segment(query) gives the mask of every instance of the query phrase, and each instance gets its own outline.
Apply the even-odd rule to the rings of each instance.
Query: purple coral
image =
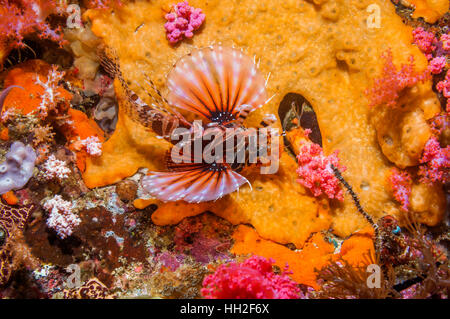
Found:
[[[219,266],[215,273],[206,277],[203,282],[202,295],[208,299],[294,299],[299,298],[300,290],[295,282],[285,272],[279,275],[274,273],[272,266],[275,261],[258,256],[253,256],[242,263],[231,263]]]
[[[174,5],[174,12],[171,12],[165,15],[166,20],[168,21],[164,26],[166,30],[167,37],[170,43],[174,44],[180,41],[185,37],[188,38],[193,38],[193,32],[201,27],[205,19],[205,14],[203,14],[201,9],[196,8],[189,6],[188,1],[184,1]]]

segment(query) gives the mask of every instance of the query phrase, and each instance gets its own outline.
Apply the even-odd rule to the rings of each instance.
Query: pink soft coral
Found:
[[[438,74],[442,72],[446,65],[446,57],[444,56],[439,56],[441,57],[437,57],[430,60],[428,68],[431,73],[434,74]]]
[[[200,28],[205,19],[205,14],[203,14],[201,9],[194,8],[190,6],[187,1],[178,3],[174,7],[174,12],[167,13],[165,17],[168,21],[164,26],[166,30],[168,40],[172,45],[183,39],[183,37],[189,38],[193,38],[193,32]]]
[[[448,112],[450,112],[450,70],[448,70],[446,75],[445,79],[441,81],[436,85],[436,89],[447,99],[446,110]]]
[[[369,97],[370,101],[370,106],[376,106],[384,104],[390,107],[394,107],[397,106],[397,100],[399,97],[399,93],[406,88],[412,87],[420,81],[424,81],[429,78],[430,73],[428,69],[422,74],[417,74],[414,70],[414,58],[412,55],[409,59],[409,64],[403,64],[398,71],[393,62],[392,52],[390,49],[381,56],[385,61],[382,76],[374,81],[373,87],[367,90],[366,93]]]
[[[432,53],[436,48],[437,40],[434,35],[433,33],[425,31],[422,27],[419,27],[413,30],[413,41],[426,56],[429,59],[433,58],[432,57]]]
[[[402,210],[407,211],[410,204],[410,199],[412,183],[412,179],[408,172],[404,171],[400,171],[396,168],[393,168],[389,177],[389,181],[394,194],[395,199],[402,204]]]
[[[421,182],[426,183],[435,183],[437,182],[446,183],[450,181],[450,145],[445,148],[441,148],[440,144],[436,137],[431,137],[426,144],[423,153],[423,155],[420,161],[422,164],[419,170],[419,174],[421,177]]]
[[[450,34],[443,34],[440,38],[441,43],[442,41],[442,46],[443,50],[448,51],[450,52]]]
[[[252,256],[244,262],[239,264],[235,263],[231,263],[219,266],[215,273],[206,277],[203,282],[202,294],[205,298],[212,299],[294,299],[299,298],[300,291],[296,283],[285,273],[278,275],[273,272],[272,266],[275,262],[271,259],[268,260],[263,257],[257,256]]]
[[[331,163],[342,171],[346,169],[339,165],[339,160],[337,156],[337,151],[328,156],[324,156],[322,149],[318,144],[312,143],[306,143],[300,148],[300,153],[297,157],[299,166],[297,172],[300,178],[297,181],[304,186],[310,189],[314,196],[319,196],[324,193],[331,199],[335,198],[342,201],[344,199],[343,192],[340,186],[340,182],[336,177],[331,167]]]

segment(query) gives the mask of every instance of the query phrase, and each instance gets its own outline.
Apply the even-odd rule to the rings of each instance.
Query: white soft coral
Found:
[[[80,218],[72,212],[72,206],[71,202],[63,200],[60,195],[55,195],[52,199],[46,200],[42,207],[47,210],[50,214],[47,220],[47,226],[55,230],[59,236],[63,239],[69,236],[73,233],[74,228],[78,226],[81,222]]]
[[[60,94],[57,90],[60,82],[64,76],[64,72],[59,72],[54,65],[49,72],[46,82],[42,82],[38,75],[35,83],[43,87],[45,92],[41,96],[41,102],[39,106],[38,105],[39,116],[43,119],[47,117],[50,110],[55,109],[58,101]]]
[[[66,162],[59,160],[53,155],[52,154],[44,164],[43,167],[43,173],[45,178],[49,180],[49,179],[53,179],[55,178],[61,180],[67,178],[71,172],[70,168],[68,167],[67,166]]]
[[[102,153],[102,144],[97,136],[92,136],[80,141],[81,143],[85,148],[87,153],[92,156],[100,156]]]

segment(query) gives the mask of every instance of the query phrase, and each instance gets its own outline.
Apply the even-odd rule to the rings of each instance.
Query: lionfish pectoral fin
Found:
[[[245,183],[249,183],[247,179],[230,169],[215,170],[208,164],[199,164],[195,166],[190,165],[188,170],[183,171],[163,172],[152,172],[143,178],[142,183],[145,190],[151,195],[164,202],[182,200],[191,203],[197,203],[210,201],[214,201],[237,190]]]
[[[245,104],[245,113],[249,113],[265,104],[267,99],[266,82],[253,61],[239,50],[220,46],[214,46],[197,50],[179,60],[168,76],[168,82],[169,94],[167,100],[171,105],[197,114],[213,122],[224,123],[235,120],[242,110],[241,106]]]
[[[115,51],[107,47],[104,47],[99,50],[100,61],[103,68],[108,73],[110,77],[118,79],[124,91],[128,103],[124,103],[123,106],[129,118],[145,127],[145,128],[170,141],[170,136],[173,130],[181,124],[186,127],[191,127],[189,123],[177,113],[172,111],[167,102],[161,95],[159,91],[147,75],[145,81],[151,84],[151,90],[155,92],[153,95],[151,91],[146,90],[137,83],[135,84],[148,94],[151,99],[151,105],[148,104],[131,89],[125,80],[122,73],[119,60]]]

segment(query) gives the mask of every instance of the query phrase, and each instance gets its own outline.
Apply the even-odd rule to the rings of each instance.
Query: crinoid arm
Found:
[[[366,219],[369,224],[373,227],[375,235],[375,239],[374,244],[376,253],[379,254],[380,250],[380,240],[379,229],[378,225],[374,222],[373,218],[365,211],[360,203],[359,199],[357,195],[353,190],[350,184],[345,180],[340,171],[337,167],[330,163],[331,168],[333,171],[336,177],[341,183],[345,188],[350,195],[359,213]]]

